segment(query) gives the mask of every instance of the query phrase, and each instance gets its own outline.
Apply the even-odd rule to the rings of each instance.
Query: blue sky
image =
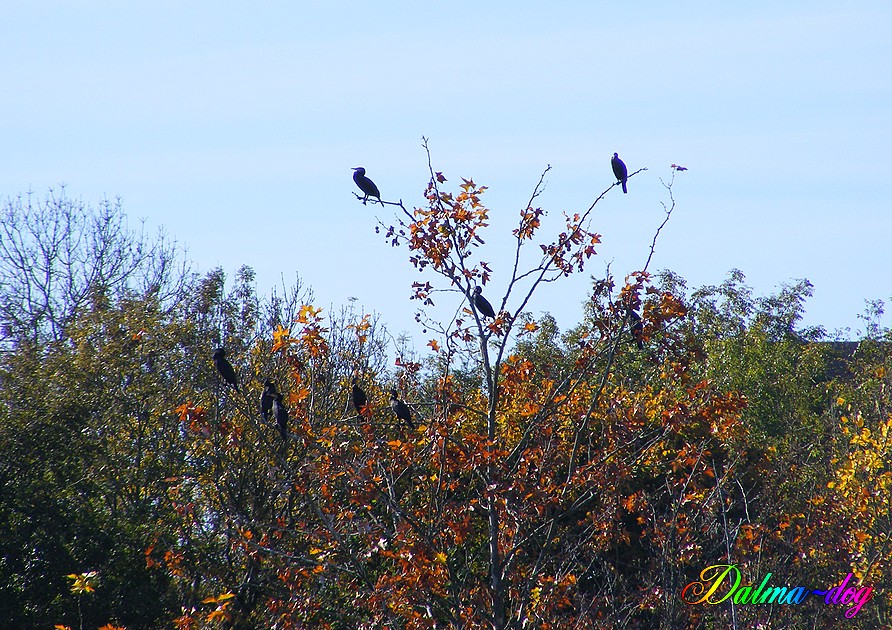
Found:
[[[341,308],[352,296],[363,310],[377,312],[393,333],[408,331],[423,346],[407,296],[417,276],[403,251],[392,249],[374,231],[377,216],[388,223],[388,214],[354,199],[351,167],[364,165],[386,199],[418,204],[428,176],[421,136],[429,137],[434,166],[455,185],[465,176],[490,187],[484,198],[494,218],[482,255],[496,271],[486,292],[495,303],[510,261],[508,232],[546,165],[553,166],[539,202],[556,227],[562,211],[581,212],[612,182],[609,158],[617,150],[631,169],[649,168],[630,182],[628,196],[614,189],[598,207],[592,226],[604,239],[590,272],[600,275],[608,263],[619,278],[643,264],[666,197],[659,178],[668,179],[672,162],[690,168],[675,179],[676,212],[659,241],[652,269],[673,269],[693,287],[720,283],[731,268],[740,268],[759,294],[771,293],[785,282],[807,277],[816,287],[804,323],[858,330],[865,299],[892,299],[892,121],[892,4],[885,1],[844,5],[838,2],[652,3],[314,3],[256,2],[242,9],[211,2],[33,2],[4,6],[0,15],[0,196],[66,184],[68,193],[89,203],[120,196],[133,225],[161,226],[187,248],[197,270],[254,266],[261,291],[299,275],[314,290],[317,306]],[[586,275],[547,289],[531,305],[532,312],[551,311],[565,329],[578,319],[589,281]],[[454,313],[459,295],[443,295],[442,308]]]

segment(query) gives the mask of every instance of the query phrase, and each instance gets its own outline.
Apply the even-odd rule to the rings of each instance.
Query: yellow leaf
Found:
[[[235,597],[235,595],[231,593],[225,593],[215,597],[209,597],[201,601],[201,603],[215,603],[215,604],[224,602]]]
[[[290,334],[290,330],[279,325],[273,333],[274,349],[278,349],[283,347],[287,345],[289,340]]]
[[[319,313],[323,310],[321,308],[317,308],[306,304],[301,306],[297,321],[300,323],[308,323],[312,320],[318,321],[319,317]]]
[[[224,610],[220,610],[218,609],[208,614],[206,618],[207,621],[229,621],[231,617],[230,613]]]
[[[94,592],[99,583],[98,572],[94,571],[91,571],[79,574],[68,574],[67,577],[73,581],[71,588],[71,592],[79,595],[81,594]]]

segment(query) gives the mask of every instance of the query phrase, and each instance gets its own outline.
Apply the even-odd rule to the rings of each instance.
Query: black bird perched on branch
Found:
[[[355,377],[352,382],[352,391],[351,393],[352,403],[356,410],[361,415],[363,415],[363,409],[367,406],[368,402],[367,395],[359,386]]]
[[[376,197],[383,206],[380,196],[380,192],[374,182],[365,175],[366,171],[363,167],[355,167],[354,169],[353,179],[356,184],[365,195],[363,199],[363,204],[365,204],[369,196]]]
[[[224,348],[219,348],[214,353],[213,358],[216,368],[226,382],[233,386],[238,392],[239,390],[237,376],[232,366],[226,358],[226,353]]]
[[[274,400],[278,393],[274,383],[268,379],[264,381],[264,389],[261,395],[260,402],[260,407],[263,420],[267,421],[271,412]]]
[[[486,298],[482,297],[482,289],[478,285],[474,290],[474,304],[477,310],[483,315],[490,318],[495,319],[495,313],[493,308]]]
[[[288,418],[289,420],[288,411],[283,401],[283,394],[277,393],[274,398],[272,406],[282,440],[286,440],[287,438]]]
[[[394,389],[390,389],[390,405],[395,414],[398,419],[405,421],[413,431],[416,427],[411,418],[411,413],[407,405],[402,401],[397,398],[397,391]]]
[[[622,185],[623,192],[627,194],[627,187],[628,171],[626,166],[622,160],[618,157],[618,153],[614,153],[611,162],[612,169],[616,178]]]
[[[641,316],[636,311],[629,307],[630,325],[630,330],[631,334],[635,340],[638,348],[643,349],[643,324]]]

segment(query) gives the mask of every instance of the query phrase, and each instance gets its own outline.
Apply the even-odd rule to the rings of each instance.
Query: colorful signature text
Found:
[[[769,572],[756,587],[751,584],[741,586],[742,574],[736,564],[720,564],[707,567],[700,574],[700,580],[689,583],[683,588],[681,598],[689,605],[704,604],[715,605],[730,601],[740,605],[753,604],[767,604],[790,605],[800,604],[812,594],[824,599],[824,604],[850,606],[844,613],[846,618],[852,619],[872,596],[872,587],[849,585],[853,576],[850,572],[840,583],[827,589],[812,589],[801,586],[770,586],[769,582],[773,574]]]

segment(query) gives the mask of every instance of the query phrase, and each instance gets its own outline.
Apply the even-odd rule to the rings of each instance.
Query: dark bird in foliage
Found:
[[[618,153],[614,153],[611,162],[613,172],[616,178],[622,185],[623,192],[627,194],[627,187],[628,171],[626,166],[622,160],[618,157]]]
[[[283,394],[277,393],[274,398],[272,408],[282,440],[286,440],[287,438],[288,420],[289,418],[287,409],[283,401]]]
[[[277,391],[274,383],[268,379],[264,381],[264,389],[261,395],[260,402],[260,407],[263,420],[268,421],[270,413],[272,409],[273,403],[278,392]]]
[[[390,389],[390,405],[397,418],[406,422],[410,428],[414,431],[416,427],[412,420],[410,411],[407,405],[397,397],[397,391],[394,389]]]
[[[639,349],[643,349],[643,324],[642,319],[638,313],[629,307],[630,327],[630,331]]]
[[[231,364],[226,358],[226,354],[225,349],[221,348],[215,351],[213,358],[216,368],[226,382],[234,387],[239,392],[237,376]]]
[[[482,290],[480,286],[474,288],[474,304],[478,312],[487,317],[495,319],[495,313],[493,308],[486,298],[482,297]]]
[[[366,171],[363,167],[356,167],[354,170],[353,179],[356,184],[365,195],[363,199],[363,204],[365,204],[369,197],[375,197],[383,204],[380,197],[380,193],[374,182],[365,175]]]
[[[367,395],[359,386],[355,377],[352,382],[352,391],[351,393],[352,403],[358,414],[363,415],[363,409],[367,406],[368,402]]]

